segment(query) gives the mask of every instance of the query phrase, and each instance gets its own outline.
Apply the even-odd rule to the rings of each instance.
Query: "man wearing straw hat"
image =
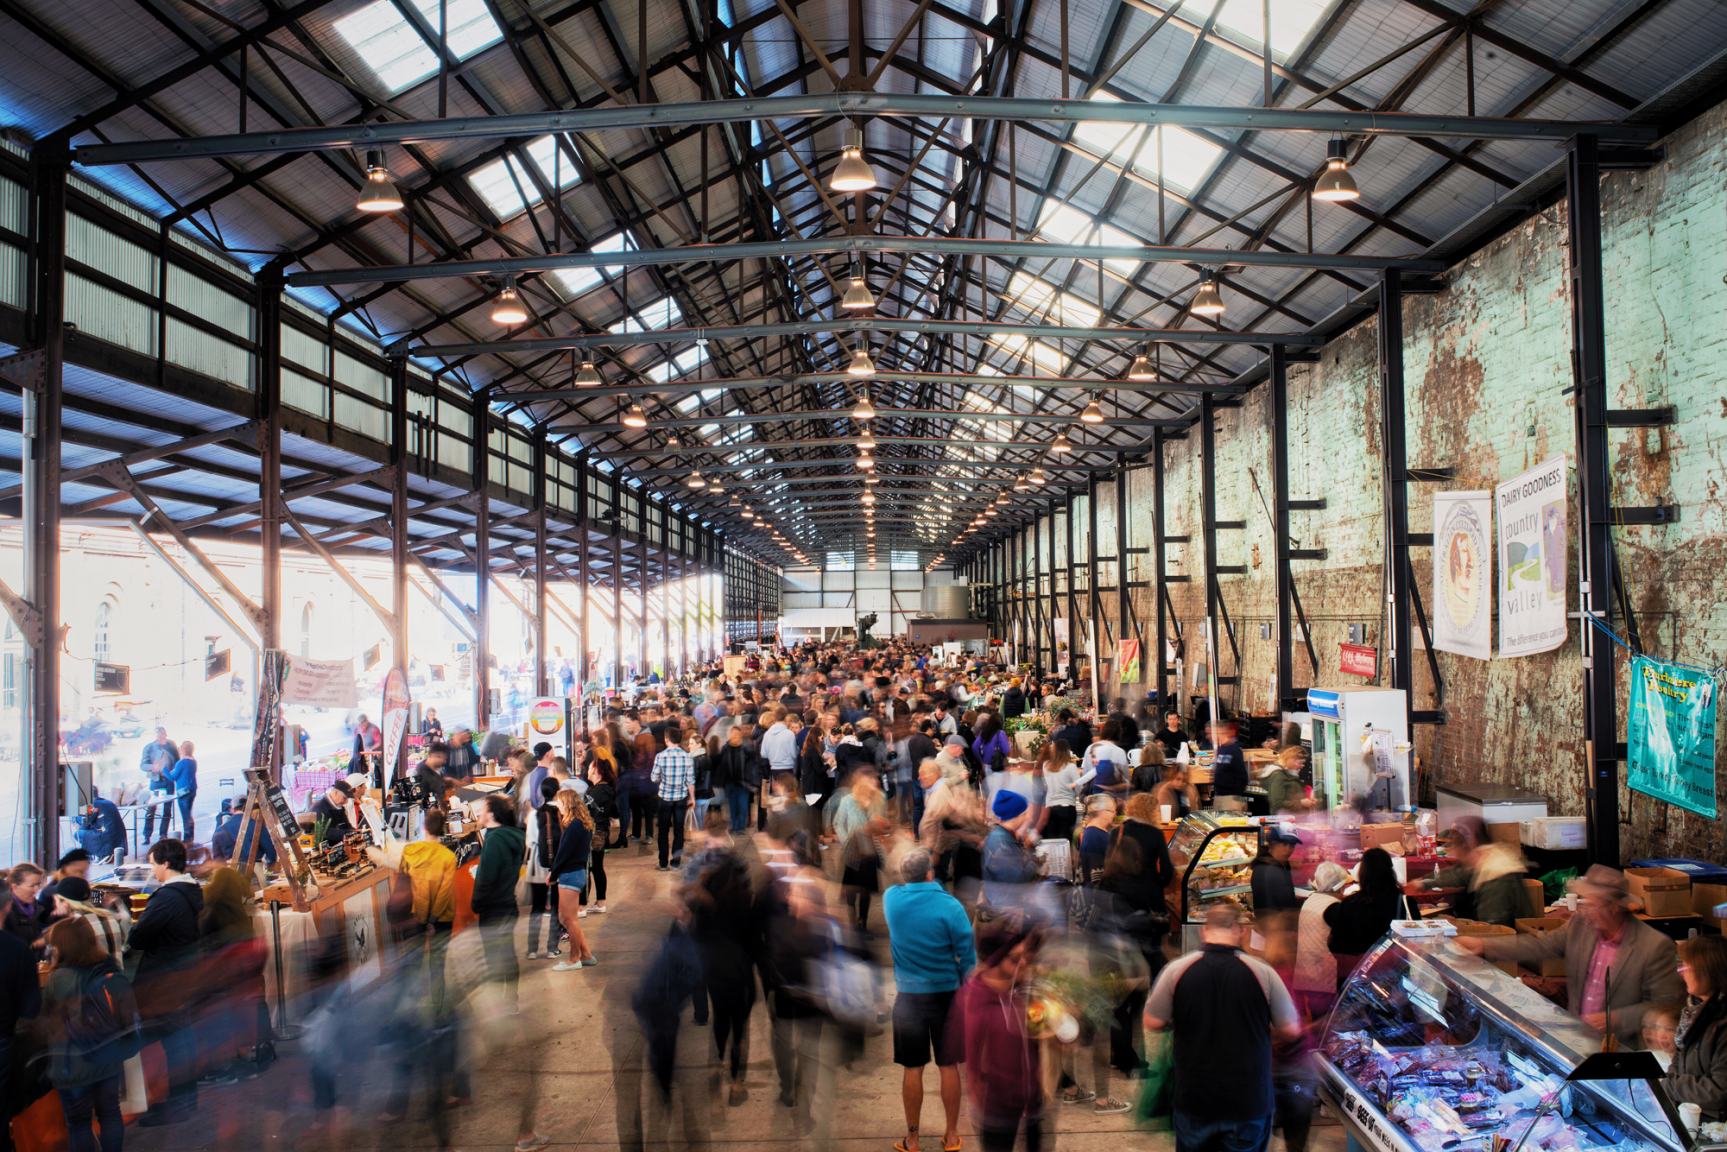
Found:
[[[1644,1012],[1658,1004],[1684,1003],[1685,989],[1678,971],[1677,949],[1674,941],[1632,915],[1641,904],[1632,894],[1623,872],[1598,863],[1568,886],[1582,901],[1564,930],[1502,937],[1458,937],[1455,942],[1461,949],[1495,960],[1529,961],[1565,958],[1570,1010],[1595,1029],[1615,1034],[1624,1050],[1639,1047]]]

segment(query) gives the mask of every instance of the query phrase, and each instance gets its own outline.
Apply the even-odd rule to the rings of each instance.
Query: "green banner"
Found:
[[[1641,656],[1634,657],[1631,670],[1628,757],[1628,785],[1633,789],[1682,808],[1714,819],[1717,815],[1714,757],[1716,738],[1714,679],[1708,671]]]

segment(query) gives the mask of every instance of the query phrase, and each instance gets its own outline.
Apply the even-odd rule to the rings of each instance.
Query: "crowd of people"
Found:
[[[556,1002],[609,957],[603,916],[632,901],[647,904],[654,940],[594,1005],[609,1054],[619,1147],[705,1142],[753,1092],[746,1073],[758,1007],[771,1051],[773,1107],[817,1149],[832,1145],[836,1108],[866,1051],[892,1046],[904,1114],[895,1152],[959,1152],[968,1137],[990,1152],[1042,1148],[1060,1108],[1167,1116],[1179,1152],[1260,1152],[1279,1128],[1289,1152],[1304,1152],[1318,1108],[1313,1050],[1344,981],[1384,935],[1407,895],[1385,850],[1365,851],[1355,876],[1324,862],[1298,892],[1290,865],[1300,825],[1266,826],[1246,908],[1218,902],[1201,913],[1198,946],[1180,955],[1170,918],[1180,879],[1162,826],[1201,806],[1186,750],[1214,750],[1216,804],[1246,799],[1249,763],[1229,723],[1201,725],[1118,703],[1094,721],[1047,683],[975,662],[940,664],[929,650],[892,642],[867,651],[834,644],[763,653],[741,677],[712,667],[608,701],[570,750],[475,746],[468,729],[438,726],[408,781],[425,807],[422,829],[394,862],[383,979],[360,979],[350,938],[327,932],[295,960],[306,980],[293,1005],[317,1135],[332,1149],[351,1147],[358,1124],[426,1123],[431,1144],[452,1147],[455,1110],[502,1086],[517,1152],[546,1148],[539,1084]],[[246,878],[223,864],[239,833],[227,815],[216,829],[219,856],[200,868],[177,839],[151,847],[155,886],[140,918],[92,896],[85,853],[70,853],[49,876],[31,864],[12,869],[0,953],[0,1014],[12,1013],[11,1043],[50,1053],[44,1073],[66,1109],[73,1151],[120,1149],[121,1066],[146,1043],[162,1041],[170,1087],[142,1123],[179,1124],[200,1109],[200,1093],[258,1076],[275,1060]],[[1627,1047],[1652,1047],[1669,1066],[1670,1093],[1718,1116],[1727,1104],[1727,947],[1718,936],[1674,944],[1634,917],[1623,875],[1598,867],[1576,884],[1582,907],[1566,932],[1459,941],[1493,959],[1565,958],[1574,1012]],[[1454,867],[1433,880],[1483,920],[1509,914],[1518,862],[1466,821],[1449,834]],[[1305,810],[1298,745],[1285,745],[1258,778],[1275,811]],[[370,781],[358,774],[317,797],[313,809],[326,839],[344,836]],[[450,799],[478,775],[494,751],[510,784],[464,804],[479,843],[450,837]],[[1008,733],[1006,721],[1041,703],[1055,722],[1034,752]],[[458,915],[457,868],[472,864],[473,892]],[[381,1096],[362,1090],[367,1070],[388,1069]],[[641,883],[618,889],[620,853]]]

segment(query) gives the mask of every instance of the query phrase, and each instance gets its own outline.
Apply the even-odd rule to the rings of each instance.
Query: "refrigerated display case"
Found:
[[[1482,958],[1463,952],[1447,937],[1404,938],[1393,933],[1364,956],[1346,982],[1327,1025],[1317,1054],[1321,1096],[1349,1129],[1352,1144],[1382,1152],[1463,1152],[1521,1145],[1526,1152],[1682,1152],[1690,1145],[1660,1090],[1644,1080],[1566,1080],[1602,1048],[1602,1035]]]
[[[1238,818],[1206,814],[1211,825],[1196,842],[1182,847],[1183,860],[1176,857],[1176,844],[1171,842],[1172,862],[1182,870],[1182,892],[1181,917],[1183,925],[1196,924],[1203,919],[1204,909],[1211,904],[1226,899],[1237,903],[1243,913],[1243,923],[1252,923],[1250,865],[1259,852],[1261,829]]]

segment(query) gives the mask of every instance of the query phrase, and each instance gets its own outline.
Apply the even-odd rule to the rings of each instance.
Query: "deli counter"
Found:
[[[1521,1145],[1526,1152],[1682,1152],[1691,1142],[1678,1131],[1671,1111],[1644,1080],[1566,1080],[1567,1075],[1602,1048],[1602,1035],[1487,961],[1458,949],[1447,937],[1407,938],[1392,934],[1364,956],[1346,982],[1323,1035],[1317,1060],[1322,1096],[1359,1145],[1374,1152],[1475,1152]]]

